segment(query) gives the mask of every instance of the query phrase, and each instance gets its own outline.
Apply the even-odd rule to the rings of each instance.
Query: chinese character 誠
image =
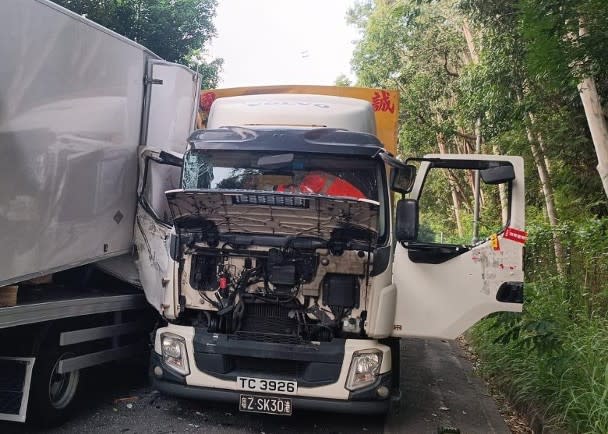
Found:
[[[390,96],[390,92],[384,91],[376,91],[372,99],[372,104],[374,111],[378,111],[394,113],[395,108],[394,103],[391,103]]]

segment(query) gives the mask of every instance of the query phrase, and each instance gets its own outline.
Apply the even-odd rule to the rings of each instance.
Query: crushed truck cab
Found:
[[[142,152],[142,177],[136,231],[140,275],[149,299],[169,323],[156,331],[150,369],[155,388],[176,396],[233,402],[242,411],[288,415],[303,409],[379,414],[388,411],[391,394],[399,387],[399,336],[455,337],[491,311],[521,311],[522,271],[522,243],[506,235],[523,227],[523,165],[520,157],[482,156],[430,156],[420,160],[418,169],[391,156],[375,136],[370,104],[347,98],[286,95],[260,95],[230,98],[210,110],[208,129],[192,133],[183,157],[150,150]],[[426,180],[439,169],[478,171],[488,185],[507,185],[510,218],[501,231],[470,245],[440,242],[419,236],[420,198],[424,193]],[[368,117],[361,128],[344,128],[362,114]],[[314,104],[323,105],[329,116],[315,113]],[[274,119],[267,107],[274,107],[278,114]],[[253,108],[264,107],[262,116]],[[305,109],[307,116],[293,115]],[[238,104],[248,107],[239,113]]]

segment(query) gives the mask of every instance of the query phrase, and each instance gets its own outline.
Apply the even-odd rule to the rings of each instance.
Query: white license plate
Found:
[[[295,395],[297,392],[297,382],[293,381],[269,379],[265,379],[249,377],[237,377],[237,389],[245,391],[267,393]]]

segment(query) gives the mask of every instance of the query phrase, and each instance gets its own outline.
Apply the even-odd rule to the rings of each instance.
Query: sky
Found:
[[[356,0],[219,0],[215,22],[218,36],[213,39],[208,51],[210,58],[220,57],[224,59],[220,87],[229,87],[263,85],[301,84],[332,85],[341,73],[353,78],[350,68],[350,61],[355,41],[358,36],[355,28],[346,24],[346,12]]]

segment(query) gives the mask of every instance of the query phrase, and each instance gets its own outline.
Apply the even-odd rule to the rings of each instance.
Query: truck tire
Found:
[[[60,361],[77,355],[74,351],[56,347],[49,350],[43,349],[35,361],[30,390],[27,418],[29,422],[42,427],[50,427],[59,425],[66,421],[73,411],[77,403],[77,397],[81,380],[80,371],[76,370],[65,374],[59,374],[57,370]]]

